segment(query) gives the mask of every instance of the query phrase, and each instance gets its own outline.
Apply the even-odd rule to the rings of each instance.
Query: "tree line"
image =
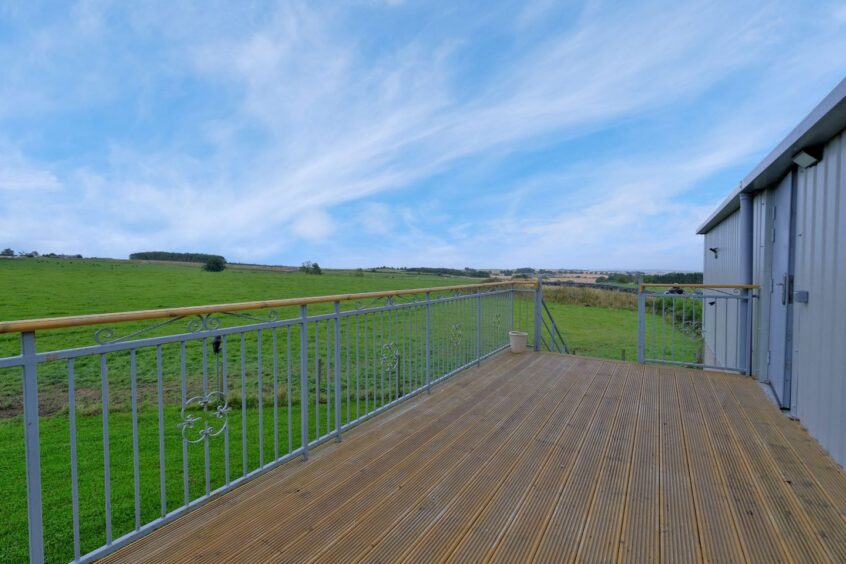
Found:
[[[184,262],[205,263],[214,258],[216,263],[221,261],[225,264],[227,261],[223,256],[203,253],[184,253],[176,252],[150,251],[148,252],[137,252],[129,255],[129,260],[148,260],[169,261]]]

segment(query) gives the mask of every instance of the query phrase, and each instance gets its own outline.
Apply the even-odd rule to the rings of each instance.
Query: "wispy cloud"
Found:
[[[419,263],[481,266],[514,265],[696,268],[701,258],[694,225],[729,188],[726,175],[753,164],[842,76],[846,63],[811,55],[846,50],[845,23],[836,4],[823,3],[810,15],[791,3],[663,2],[561,4],[542,2],[459,6],[439,13],[410,3],[243,4],[117,5],[83,2],[64,15],[4,14],[22,33],[0,40],[0,53],[16,55],[5,87],[0,87],[0,119],[9,124],[10,151],[24,166],[0,168],[17,185],[66,186],[74,195],[34,210],[29,192],[18,188],[16,201],[0,203],[0,237],[5,243],[30,248],[75,244],[82,253],[121,256],[140,248],[201,249],[219,251],[234,259],[297,263],[307,259],[343,266]],[[74,238],[60,238],[52,229],[74,231]]]

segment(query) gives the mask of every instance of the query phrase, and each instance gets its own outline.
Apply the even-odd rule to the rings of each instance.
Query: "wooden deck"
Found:
[[[779,413],[752,379],[739,376],[548,354],[513,355],[504,353],[437,386],[431,396],[421,396],[346,433],[343,443],[318,448],[308,462],[291,462],[227,494],[110,556],[108,561],[301,562],[493,561],[498,562],[630,561],[635,562],[846,562],[846,476],[799,425]]]

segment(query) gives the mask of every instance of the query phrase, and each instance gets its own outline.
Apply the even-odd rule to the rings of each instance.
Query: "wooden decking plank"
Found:
[[[592,504],[580,539],[576,560],[582,562],[610,562],[614,560],[617,553],[626,497],[626,486],[632,460],[634,438],[637,432],[638,414],[644,376],[644,366],[632,365],[628,367],[629,373],[623,393],[623,401],[612,432],[612,436],[594,494]]]
[[[557,444],[553,455],[542,468],[526,497],[522,500],[514,511],[514,515],[494,551],[491,561],[512,562],[520,560],[535,550],[543,527],[554,507],[561,489],[566,482],[577,459],[613,374],[614,368],[613,363],[603,363],[597,376],[582,398],[574,414]]]
[[[517,506],[517,500],[523,499],[539,471],[554,452],[555,446],[563,433],[566,424],[574,410],[570,407],[551,420],[543,432],[536,437],[527,451],[520,455],[521,462],[516,469],[503,479],[494,496],[473,522],[467,526],[467,532],[460,541],[448,560],[455,562],[464,562],[475,559],[483,560],[489,555],[488,551],[502,535]],[[606,399],[614,393],[606,393]]]
[[[447,508],[450,503],[455,501],[482,471],[491,472],[487,465],[469,473],[463,480],[458,476],[440,484],[419,504],[409,513],[391,527],[388,533],[375,541],[372,551],[364,555],[366,562],[395,561],[409,548],[409,540],[421,537],[430,530]],[[503,460],[497,461],[493,471],[496,472],[501,464],[514,459],[524,446],[534,430],[528,427],[523,429],[517,442],[513,442],[503,454]],[[575,380],[570,395],[576,404],[592,380],[593,374],[577,371],[570,376]],[[563,409],[569,409],[566,404]]]
[[[738,441],[750,467],[761,486],[764,499],[768,506],[789,554],[797,561],[825,562],[830,556],[813,529],[807,515],[802,509],[792,489],[788,486],[771,453],[748,421],[734,397],[731,388],[743,383],[728,383],[725,379],[713,378],[711,384],[726,416],[732,426]]]
[[[532,375],[536,380],[546,377],[544,382],[535,382],[526,390],[519,389],[489,408],[489,415],[482,423],[461,431],[461,435],[449,444],[432,444],[433,449],[420,451],[404,466],[400,465],[381,475],[371,484],[351,498],[341,503],[323,519],[310,523],[306,532],[299,537],[292,533],[285,543],[275,543],[276,556],[271,559],[298,562],[314,557],[350,530],[356,523],[374,513],[390,513],[394,506],[406,507],[427,485],[427,478],[434,476],[441,480],[466,457],[477,450],[490,458],[495,458],[498,447],[523,425],[534,417],[548,417],[552,410],[532,409],[541,406],[548,408],[557,400],[551,393],[556,387],[558,372],[553,365],[538,365],[539,374]],[[379,529],[365,528],[364,535],[371,537]]]
[[[407,524],[415,519],[420,522],[427,508],[439,508],[451,500],[464,484],[474,479],[494,457],[509,456],[527,442],[526,435],[539,428],[526,412],[527,419],[520,428],[515,430],[505,439],[475,450],[447,473],[439,474],[437,479],[421,480],[417,488],[404,489],[401,496],[391,502],[390,507],[381,506],[373,511],[365,518],[357,521],[349,531],[319,555],[319,562],[356,561],[365,556],[372,547],[377,546],[385,536],[403,523]],[[557,371],[555,386],[550,396],[559,398],[556,410],[567,408],[579,371],[583,368],[584,362],[577,362],[563,367],[563,371]],[[533,409],[533,416],[541,415],[537,409]]]
[[[417,441],[407,441],[391,449],[388,456],[383,457],[365,466],[344,481],[334,484],[316,498],[307,500],[305,506],[297,513],[296,518],[281,518],[261,519],[261,532],[257,540],[243,547],[257,558],[273,560],[289,541],[308,531],[314,532],[319,521],[337,510],[339,506],[356,500],[367,503],[365,494],[373,484],[385,486],[385,476],[398,477],[404,471],[410,471],[422,459],[448,447],[465,433],[472,431],[482,425],[491,411],[507,404],[509,395],[519,390],[519,382],[510,381],[500,387],[499,396],[495,402],[483,401],[477,403],[459,417],[431,433],[421,435]],[[552,377],[541,370],[540,380],[545,380]],[[240,555],[234,553],[229,561],[237,562]],[[247,526],[254,530],[258,524],[247,522]],[[272,507],[267,517],[277,517]]]
[[[618,364],[598,411],[592,422],[591,428],[569,477],[561,489],[553,510],[544,527],[534,554],[526,556],[540,562],[559,561],[572,561],[578,552],[579,542],[590,508],[609,444],[622,399],[628,371],[624,365]]]
[[[522,460],[519,454],[529,441],[524,441],[522,445],[516,445],[512,452],[484,468],[482,472],[469,481],[446,503],[442,504],[438,511],[432,513],[420,531],[405,527],[393,530],[392,536],[406,535],[406,549],[398,555],[400,560],[421,561],[441,561],[451,552],[465,533],[474,516],[480,511],[501,482]],[[379,549],[366,558],[366,561],[382,561],[384,552]],[[526,429],[526,440],[538,429]]]
[[[351,473],[362,463],[383,455],[389,447],[423,431],[436,415],[448,417],[465,409],[466,401],[471,398],[486,397],[522,369],[540,359],[519,355],[501,354],[484,361],[479,369],[486,375],[482,378],[474,377],[474,369],[434,386],[431,395],[421,395],[377,417],[367,420],[345,436],[343,449],[330,442],[312,450],[308,461],[297,458],[271,472],[258,477],[246,484],[191,512],[191,518],[182,518],[160,530],[153,536],[147,536],[132,544],[133,552],[141,553],[146,550],[151,561],[160,553],[171,552],[168,540],[182,544],[181,539],[188,535],[195,539],[208,533],[207,523],[217,520],[229,508],[235,508],[252,503],[255,498],[266,499],[269,491],[278,497],[281,490],[288,496],[275,499],[280,504],[295,503],[296,495],[309,489],[319,490],[326,485],[315,480],[336,480],[345,473]],[[118,560],[125,549],[107,558]],[[325,458],[328,464],[317,464]]]
[[[199,547],[179,542],[185,533],[177,532],[171,536],[173,546],[161,546],[144,556],[150,561],[155,561],[159,554],[167,553],[169,558],[177,560],[185,555],[216,554],[215,542],[227,535],[245,538],[249,536],[256,537],[270,526],[278,525],[278,520],[256,524],[250,519],[245,520],[239,508],[249,505],[251,515],[273,515],[283,509],[285,522],[297,519],[297,512],[306,509],[312,504],[331,496],[337,487],[354,477],[361,479],[361,473],[373,472],[372,467],[376,465],[390,466],[398,462],[398,455],[413,451],[435,435],[472,418],[485,410],[484,399],[502,392],[502,388],[516,385],[508,364],[504,370],[496,372],[490,383],[483,386],[476,396],[478,406],[468,411],[467,404],[471,397],[464,397],[465,401],[455,404],[448,402],[443,404],[452,407],[446,413],[438,414],[437,409],[429,414],[429,421],[394,444],[389,441],[377,442],[377,450],[368,461],[357,455],[337,465],[329,464],[331,457],[327,457],[323,464],[304,464],[304,471],[298,475],[306,481],[302,485],[278,484],[273,488],[266,484],[257,492],[250,492],[236,500],[225,499],[229,494],[220,500],[216,516],[202,527],[191,532],[191,538],[196,540]],[[519,362],[516,366],[523,369],[541,361],[541,357],[529,357]],[[476,371],[470,371],[462,375],[465,379]],[[439,402],[431,402],[436,408]]]
[[[729,493],[707,434],[703,417],[693,386],[693,378],[703,378],[701,371],[675,370],[682,424],[689,464],[690,478],[694,497],[703,556],[704,560],[710,562],[740,562],[745,560],[742,539],[739,535],[735,515],[731,505],[728,501]]]
[[[685,445],[684,434],[679,406],[679,399],[675,375],[672,369],[660,368],[657,374],[660,386],[659,395],[660,431],[660,498],[661,502],[660,515],[660,538],[661,560],[668,562],[698,562],[702,560],[696,514],[696,504],[692,489]]]
[[[724,476],[729,493],[729,499],[733,503],[740,533],[745,541],[747,549],[746,556],[749,561],[769,563],[789,561],[769,509],[763,500],[756,478],[748,468],[728,422],[706,376],[702,378],[694,378],[694,387],[712,444]]]
[[[774,408],[750,378],[696,370],[662,368],[542,353],[498,356],[436,387],[432,395],[415,398],[347,432],[343,443],[328,443],[313,451],[310,461],[285,464],[128,546],[105,560],[133,562],[254,561],[506,561],[711,561],[715,562],[844,561],[846,547],[846,476],[806,433]]]
[[[836,561],[846,562],[846,530],[844,516],[839,512],[826,491],[815,478],[808,465],[808,459],[802,460],[779,428],[783,426],[793,424],[765,399],[761,390],[754,384],[749,385],[734,385],[731,390],[746,416],[748,421],[755,429],[768,448],[783,477],[784,481],[793,491],[812,523],[816,533]]]
[[[647,366],[645,370],[641,401],[638,417],[638,432],[635,438],[634,452],[627,489],[627,500],[617,557],[617,561],[646,562],[657,562],[660,556],[659,539],[660,470],[659,463],[659,383],[654,373],[655,368]]]

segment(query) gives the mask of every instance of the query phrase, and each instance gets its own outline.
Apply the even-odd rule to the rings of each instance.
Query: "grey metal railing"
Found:
[[[653,363],[750,373],[751,365],[750,343],[752,299],[757,286],[745,285],[641,284],[638,296],[638,361]]]
[[[8,518],[0,528],[0,538],[20,537],[28,529],[28,547],[5,548],[4,560],[94,561],[241,483],[297,456],[308,457],[310,450],[327,440],[341,440],[344,431],[507,347],[509,329],[529,329],[537,347],[567,350],[540,296],[540,289],[496,284],[447,289],[421,290],[310,299],[281,301],[278,309],[249,309],[241,304],[168,311],[164,320],[151,311],[103,317],[134,322],[88,329],[97,320],[0,323],[0,333],[20,334],[20,354],[0,354],[0,376],[19,380],[21,398],[5,398],[13,408],[0,424],[22,429],[21,445],[5,451],[25,463],[26,491],[11,492],[4,503],[27,505],[27,522]],[[545,310],[548,341],[541,335],[539,310]],[[65,328],[57,332],[39,330],[40,326]]]

